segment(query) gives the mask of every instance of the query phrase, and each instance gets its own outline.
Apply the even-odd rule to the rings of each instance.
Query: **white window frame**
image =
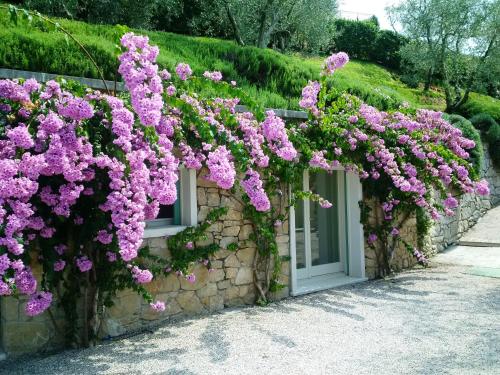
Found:
[[[178,200],[180,200],[181,218],[181,225],[168,225],[146,228],[144,232],[143,238],[153,238],[173,235],[181,231],[190,226],[195,226],[197,223],[197,196],[196,171],[193,169],[188,169],[181,167],[179,179],[180,184]]]
[[[341,260],[345,266],[343,272],[344,276],[337,279],[323,280],[322,284],[315,285],[308,289],[300,285],[299,271],[296,267],[297,258],[296,249],[295,222],[295,211],[294,206],[290,207],[289,218],[289,238],[290,242],[289,246],[290,252],[291,295],[294,296],[312,292],[333,287],[367,280],[365,274],[364,239],[363,227],[360,222],[361,216],[361,211],[358,202],[362,200],[362,186],[358,175],[351,172],[345,172],[343,180],[344,185],[343,190],[345,193],[345,205],[344,203],[345,215],[339,219],[345,221],[341,224],[346,227],[344,239],[345,246],[342,246],[345,254],[341,255]],[[345,171],[344,167],[336,167],[335,170],[341,171]],[[289,196],[292,197],[292,187],[289,185]],[[304,171],[304,179],[308,178],[308,171]],[[309,223],[304,223],[305,229],[309,227]]]

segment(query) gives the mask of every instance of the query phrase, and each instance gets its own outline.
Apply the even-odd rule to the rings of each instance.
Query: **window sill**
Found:
[[[168,226],[156,228],[146,228],[144,232],[143,238],[155,238],[174,235],[187,228],[187,226],[177,225],[175,226]]]

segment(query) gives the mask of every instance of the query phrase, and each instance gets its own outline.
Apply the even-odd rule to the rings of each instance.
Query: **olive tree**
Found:
[[[388,13],[393,24],[399,24],[404,34],[412,39],[412,43],[405,46],[401,51],[403,60],[417,72],[425,82],[425,89],[429,88],[433,77],[439,77],[445,92],[446,102],[446,110],[452,112],[456,110],[468,100],[470,92],[475,82],[485,65],[489,64],[499,47],[498,39],[500,27],[500,1],[496,0],[407,0],[399,5],[388,8]]]
[[[328,43],[328,28],[332,19],[336,15],[337,5],[336,0],[221,0],[233,30],[235,40],[240,44],[249,44],[264,48],[270,45],[283,49],[293,47],[309,50],[316,50]]]

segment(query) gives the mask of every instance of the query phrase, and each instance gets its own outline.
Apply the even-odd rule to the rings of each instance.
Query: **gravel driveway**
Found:
[[[500,278],[476,276],[467,272],[467,266],[437,264],[427,269],[409,270],[390,279],[374,281],[285,300],[263,308],[255,307],[227,310],[218,314],[182,321],[159,328],[152,332],[101,345],[92,349],[65,352],[43,358],[32,358],[7,362],[0,367],[0,373],[9,374],[278,374],[500,374]]]

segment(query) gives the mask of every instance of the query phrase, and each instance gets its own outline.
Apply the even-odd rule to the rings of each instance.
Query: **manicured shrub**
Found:
[[[484,113],[489,114],[498,124],[500,121],[500,100],[484,95],[473,93],[471,93],[469,100],[459,108],[458,113],[467,118],[470,118],[477,114]]]
[[[330,49],[334,51],[345,51],[353,58],[377,63],[391,69],[398,70],[400,66],[400,60],[399,51],[402,46],[407,43],[407,39],[403,36],[395,32],[387,30],[380,30],[378,24],[371,19],[362,21],[339,19],[334,22],[333,31],[334,35],[331,44]]]
[[[463,136],[474,141],[475,143],[475,147],[469,151],[470,155],[470,159],[473,165],[476,172],[478,173],[480,172],[484,154],[481,138],[479,131],[475,128],[471,122],[465,118],[459,115],[449,115],[445,114],[444,116],[446,120],[456,127],[462,131]]]
[[[334,33],[332,49],[336,51],[344,51],[348,53],[351,58],[365,60],[369,61],[371,58],[371,52],[379,30],[378,26],[370,21],[356,21],[341,19],[335,21],[334,26]]]
[[[492,116],[486,113],[481,113],[471,117],[469,120],[474,126],[477,129],[483,132],[487,132],[493,125],[497,124],[495,120],[494,120]]]
[[[500,168],[500,125],[496,124],[491,126],[486,135],[486,139],[488,143],[488,148],[490,156],[493,162],[496,167]]]

